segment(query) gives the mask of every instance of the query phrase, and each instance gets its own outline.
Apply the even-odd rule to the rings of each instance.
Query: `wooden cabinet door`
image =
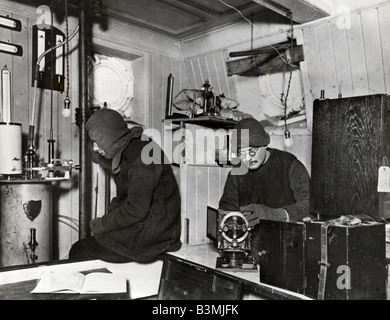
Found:
[[[390,125],[389,110],[390,106],[389,95],[372,95],[366,96],[328,100],[318,100],[314,101],[313,118],[312,149],[311,209],[312,212],[326,216],[357,215],[362,214],[374,217],[383,216],[383,211],[379,209],[386,203],[385,195],[377,193],[378,179],[378,170],[384,164],[390,165]]]

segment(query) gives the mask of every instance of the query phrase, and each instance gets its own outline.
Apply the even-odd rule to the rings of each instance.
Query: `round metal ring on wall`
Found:
[[[127,67],[118,59],[114,57],[109,57],[102,55],[95,54],[94,59],[93,66],[89,74],[89,90],[93,105],[103,106],[105,102],[108,108],[113,109],[124,115],[131,105],[134,94],[134,80],[130,63]]]

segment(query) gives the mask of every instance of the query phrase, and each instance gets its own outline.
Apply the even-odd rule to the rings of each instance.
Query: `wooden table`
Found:
[[[130,300],[130,294],[129,289],[126,293],[110,294],[83,294],[61,293],[39,293],[30,294],[31,290],[33,290],[37,283],[38,279],[36,280],[30,280],[7,284],[0,286],[0,300]]]
[[[304,295],[261,283],[258,271],[237,271],[230,269],[216,269],[216,260],[219,254],[216,248],[211,244],[201,245],[195,246],[183,244],[182,248],[178,252],[168,253],[165,258],[159,293],[159,299],[165,299],[169,296],[191,300],[200,296],[212,299],[226,299],[224,295],[218,295],[218,283],[225,289],[229,288],[230,291],[227,296],[232,296],[237,293],[236,298],[244,300],[250,300],[254,299],[265,300],[313,300]],[[202,280],[208,276],[212,278],[213,286],[216,294],[209,294],[210,288],[205,287],[207,283],[202,287]],[[184,274],[182,282],[174,280],[180,278],[181,274],[174,274],[174,272]],[[221,288],[220,292],[228,292]],[[185,293],[182,298],[179,293]],[[174,284],[169,283],[173,279]],[[197,272],[199,277],[197,282]],[[192,277],[192,282],[188,279]],[[175,290],[179,294],[174,294]]]
[[[0,300],[94,300],[132,300],[145,298],[158,295],[158,288],[163,264],[161,260],[156,261],[152,263],[144,264],[134,262],[118,264],[105,262],[100,260],[93,260],[77,262],[66,260],[20,266],[4,267],[0,269]],[[79,272],[97,270],[106,269],[113,273],[125,273],[127,280],[128,293],[114,294],[69,294],[65,293],[47,294],[35,294],[30,293],[36,285],[41,276],[49,272],[53,271],[58,273],[63,272]]]

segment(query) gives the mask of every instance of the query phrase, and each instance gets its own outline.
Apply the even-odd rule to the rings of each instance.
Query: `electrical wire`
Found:
[[[54,51],[53,49],[50,53],[50,78],[51,80],[50,91],[50,139],[48,140],[49,144],[48,153],[48,162],[50,163],[52,159],[53,157],[54,159],[54,144],[55,140],[53,138],[53,97],[54,91],[53,93],[54,71]],[[53,23],[54,15],[53,10],[49,10],[51,11],[51,33],[50,38],[51,38],[50,42],[52,47],[54,44],[54,28]]]
[[[288,129],[287,124],[287,120],[288,114],[287,116],[288,102],[288,98],[291,86],[291,83],[293,71],[292,68],[290,71],[289,80],[286,93],[284,93],[285,91],[285,83],[286,65],[284,65],[283,72],[283,82],[281,98],[281,102],[284,109],[284,118],[285,130],[287,130]],[[294,29],[292,13],[290,11],[291,27],[291,62],[293,61],[294,53]]]
[[[256,29],[260,32],[260,31],[249,19],[244,16],[240,10],[235,7],[231,5],[230,5],[222,0],[217,0],[226,6],[238,12],[242,18],[250,24],[251,24],[252,27]],[[284,63],[288,65],[294,69],[300,69],[299,66],[294,65],[285,59],[281,52],[274,46],[272,45],[268,45],[268,47],[269,47],[276,51],[280,58]]]
[[[293,72],[293,70],[300,70],[299,66],[293,65],[294,55],[294,22],[293,18],[292,11],[289,11],[288,15],[286,16],[290,18],[291,42],[290,61],[288,61],[287,56],[285,57],[276,47],[272,45],[267,45],[271,48],[276,51],[279,57],[282,61],[281,65],[279,66],[283,68],[282,91],[280,100],[284,111],[284,119],[285,131],[288,132],[287,120],[288,114],[287,115],[288,105],[288,97],[290,92]],[[252,17],[252,22],[244,16],[240,10],[233,6],[228,4],[222,0],[217,0],[226,6],[238,12],[243,19],[248,22],[251,26],[251,47],[253,51],[253,28],[257,28],[253,22],[253,14]],[[287,66],[291,67],[286,93],[285,92],[286,80],[286,76]]]
[[[253,20],[254,16],[252,13],[251,18],[251,50],[253,50],[254,34],[254,29],[253,27],[254,25]]]

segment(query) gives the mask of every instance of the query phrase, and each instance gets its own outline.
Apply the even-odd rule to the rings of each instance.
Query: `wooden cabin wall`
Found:
[[[381,93],[388,93],[390,84],[390,62],[388,34],[389,22],[387,18],[390,12],[390,1],[381,2],[376,4],[365,3],[365,7],[356,8],[356,4],[351,6],[349,11],[345,11],[345,6],[341,7],[340,1],[334,11],[339,14],[311,23],[295,26],[294,34],[298,42],[304,44],[305,61],[300,64],[306,104],[307,122],[307,133],[305,134],[301,126],[298,130],[298,138],[293,134],[293,139],[297,138],[300,144],[304,143],[307,147],[294,148],[295,155],[303,161],[309,171],[311,166],[311,129],[313,100],[319,99],[321,90],[325,90],[326,98],[337,98],[340,91],[343,97]],[[271,21],[264,17],[257,17],[254,21],[254,36],[251,40],[250,23],[245,20],[229,28],[184,41],[183,46],[190,86],[196,89],[207,77],[211,80],[217,94],[225,91],[230,93],[230,97],[237,100],[240,104],[240,110],[257,117],[258,109],[250,107],[256,103],[263,92],[257,77],[244,77],[235,75],[228,77],[226,73],[226,63],[229,59],[228,54],[235,51],[240,51],[263,47],[286,40],[291,33],[288,21],[282,18],[278,21]],[[268,129],[275,138],[274,146],[286,150],[282,142],[282,135],[280,130]],[[221,89],[220,83],[225,84],[225,89]]]
[[[142,83],[137,83],[133,120],[162,133],[162,120],[165,116],[167,85],[167,78],[170,72],[175,76],[174,95],[187,86],[187,76],[179,45],[172,39],[134,28],[120,21],[110,20],[105,30],[98,25],[93,26],[93,47],[102,54],[116,55],[120,58],[137,57],[134,70],[136,82],[139,78]],[[71,52],[70,59],[70,96],[72,112],[71,118],[64,118],[61,114],[65,94],[53,90],[53,110],[51,114],[51,90],[38,89],[38,100],[36,114],[36,147],[40,163],[48,160],[48,143],[52,118],[55,143],[56,159],[72,159],[76,165],[79,164],[79,128],[75,125],[74,110],[79,105],[79,93],[78,34],[69,44]],[[24,55],[20,57],[0,53],[0,70],[6,65],[11,72],[12,82],[12,121],[22,123],[23,139],[23,154],[26,150],[28,141],[28,127],[31,117],[31,111],[34,91],[31,82],[32,26],[37,23],[38,14],[36,8],[5,0],[0,3],[0,15],[22,20],[22,31],[18,32],[0,28],[0,40],[22,45]],[[53,258],[65,259],[72,244],[78,239],[79,199],[78,171],[74,170],[71,181],[64,181],[53,183]],[[98,201],[98,216],[105,212],[105,182],[104,175],[98,179],[94,173],[92,179],[92,202],[91,207],[92,217],[96,214],[95,202]],[[76,27],[79,20],[75,17],[69,17],[70,35]],[[65,32],[65,24],[54,21],[54,26]],[[95,187],[99,187],[98,196],[95,191]]]
[[[164,56],[156,54],[152,54],[152,72],[153,76],[151,86],[151,98],[152,100],[150,104],[150,116],[151,122],[150,127],[157,130],[162,133],[163,124],[161,120],[165,119],[166,111],[168,77],[170,73],[174,77],[173,96],[177,95],[182,89],[186,89],[188,86],[188,80],[185,63],[184,61],[180,61]]]
[[[236,76],[227,77],[226,64],[229,52],[259,47],[286,40],[289,33],[289,20],[282,18],[273,21],[266,17],[255,17],[254,39],[251,44],[251,27],[247,20],[218,30],[212,30],[200,36],[187,39],[181,43],[167,37],[159,36],[115,20],[111,20],[106,31],[94,25],[94,46],[108,53],[118,53],[122,58],[129,54],[139,56],[136,71],[142,74],[142,81],[137,92],[137,120],[158,132],[162,132],[162,120],[165,116],[168,74],[172,73],[174,77],[174,95],[184,88],[200,88],[206,78],[210,80],[217,94],[222,93],[241,102],[241,111],[253,111],[245,107],[261,93],[258,79]],[[390,60],[388,35],[389,23],[386,18],[390,12],[390,6],[387,2],[351,12],[350,28],[339,29],[340,17],[334,17],[296,27],[296,33],[304,43],[305,59],[302,72],[306,80],[305,94],[312,100],[318,98],[321,90],[325,90],[327,98],[336,98],[341,87],[343,97],[376,93],[389,93]],[[33,97],[33,89],[31,85],[31,29],[37,20],[36,8],[19,4],[9,0],[3,0],[0,5],[0,14],[22,20],[22,32],[15,32],[0,27],[0,40],[23,45],[23,57],[0,53],[0,70],[6,65],[12,75],[13,120],[22,123],[23,137],[22,145],[24,153],[27,147],[27,137]],[[51,113],[51,90],[40,90],[38,107],[36,119],[37,149],[41,162],[47,159],[47,141],[50,136],[51,118],[53,122],[56,157],[63,159],[72,159],[79,165],[79,130],[74,121],[74,114],[69,118],[63,118],[61,114],[65,93],[53,92],[53,113]],[[55,253],[58,258],[66,257],[70,247],[78,238],[78,172],[74,171],[71,181],[58,182],[54,184],[53,214]],[[222,190],[226,173],[217,173],[207,168],[200,168],[192,172],[201,185],[206,180],[210,189],[218,190],[215,196],[203,189],[198,201],[206,198],[209,205],[216,206]],[[293,134],[294,143],[292,151],[310,170],[311,150],[311,131],[299,127]],[[78,35],[71,42],[70,70],[72,111],[78,105]],[[272,146],[284,149],[282,131],[270,129]],[[70,19],[71,32],[76,28],[77,19]],[[310,104],[307,110],[309,124],[311,113]],[[64,32],[64,24],[54,24]]]
[[[28,145],[28,133],[32,118],[34,89],[32,85],[32,35],[32,26],[37,24],[37,13],[18,5],[9,5],[6,0],[0,6],[0,15],[7,16],[22,21],[22,30],[18,32],[0,28],[0,37],[2,41],[14,43],[22,46],[23,53],[22,57],[0,53],[0,69],[6,65],[11,72],[11,120],[22,124],[22,153],[26,152]],[[49,157],[47,141],[50,137],[50,131],[53,130],[55,159],[72,159],[75,164],[79,163],[78,129],[71,118],[64,118],[61,113],[64,104],[65,94],[54,90],[52,95],[51,90],[37,88],[37,100],[34,118],[35,134],[35,146],[37,154],[37,165],[41,162],[47,162]],[[53,246],[53,258],[64,254],[60,250],[76,240],[78,233],[78,171],[73,173],[72,181],[53,182],[52,216],[53,222],[53,228],[52,239],[57,245]],[[71,89],[69,95],[73,109],[78,103],[78,74],[77,53],[73,53],[69,59],[72,81]],[[69,44],[71,49],[77,44],[77,35]],[[59,25],[54,25],[63,31],[65,29]],[[74,29],[70,29],[70,35]]]
[[[379,5],[366,8],[356,11],[352,11],[350,16],[337,17],[303,27],[306,60],[311,67],[308,71],[312,90],[314,98],[319,98],[322,88],[327,98],[337,98],[339,91],[343,97],[348,97],[381,93],[388,93],[390,89],[390,59],[389,30],[390,24],[388,17],[390,13],[390,3],[386,2]]]
[[[387,18],[390,13],[390,6],[388,1],[358,9],[351,9],[350,16],[335,16],[301,26],[296,26],[295,34],[298,44],[304,44],[305,61],[300,64],[303,89],[306,102],[307,124],[292,129],[293,146],[288,148],[283,143],[283,128],[266,127],[271,136],[270,146],[291,152],[297,156],[311,173],[312,140],[311,131],[313,101],[319,98],[321,90],[325,90],[327,98],[337,98],[340,90],[343,97],[389,92],[390,62],[388,34],[389,24]],[[256,116],[257,109],[250,106],[255,104],[262,91],[257,77],[227,76],[226,63],[229,59],[229,52],[248,50],[284,41],[290,34],[290,27],[285,19],[278,21],[270,21],[265,25],[255,22],[255,40],[250,39],[249,23],[245,21],[225,30],[210,33],[198,38],[190,39],[182,44],[185,57],[189,81],[191,88],[199,88],[205,79],[209,79],[217,94],[224,93],[229,97],[237,100],[240,104],[239,110]],[[197,217],[191,222],[198,230],[188,242],[195,244],[204,243],[208,241],[205,237],[204,224],[205,203],[214,207],[218,205],[226,178],[227,170],[218,171],[213,168],[198,167],[188,171],[188,181],[196,182],[188,185],[190,195],[186,209],[194,212],[186,212],[187,216]],[[349,23],[349,18],[351,23],[346,29],[340,28],[345,21]],[[262,35],[257,34],[258,29],[262,31]]]
[[[186,63],[189,81],[190,89],[199,89],[207,78],[213,87],[215,94],[223,94],[227,97],[238,100],[242,111],[248,107],[242,101],[245,94],[251,98],[256,97],[257,92],[250,93],[249,90],[258,91],[258,85],[252,85],[244,92],[239,91],[240,86],[238,82],[242,81],[236,76],[228,76],[226,66],[226,62],[230,60],[229,53],[233,51],[248,50],[270,44],[268,38],[264,35],[274,34],[279,30],[285,28],[289,23],[287,19],[281,17],[272,21],[268,15],[258,15],[247,20],[242,20],[228,27],[218,30],[212,30],[197,37],[190,38],[183,41],[182,48]],[[276,38],[285,40],[285,34]],[[252,29],[251,20],[253,21],[253,27]]]
[[[277,19],[272,19],[267,16],[262,15],[253,17],[253,28],[250,24],[251,20],[243,20],[225,29],[207,33],[201,37],[186,40],[183,44],[183,52],[185,57],[189,81],[191,88],[199,88],[207,78],[213,86],[215,94],[222,94],[239,102],[238,110],[251,115],[260,120],[260,99],[264,90],[260,85],[259,77],[249,76],[250,77],[236,75],[228,76],[226,63],[231,60],[229,56],[230,52],[244,51],[267,46],[288,40],[290,24],[289,20],[281,16]],[[291,129],[295,142],[293,147],[288,149],[283,145],[283,131],[275,128],[267,128],[271,135],[271,146],[293,152],[306,166],[310,172],[311,144],[310,132],[306,131],[307,126]],[[306,79],[303,79],[306,83],[305,91],[311,92]],[[302,43],[302,33],[296,35]]]
[[[136,84],[136,94],[133,115],[133,120],[144,125],[150,135],[158,142],[162,140],[163,118],[165,120],[168,77],[171,72],[174,77],[173,95],[176,95],[181,89],[189,87],[184,61],[181,54],[180,48],[174,40],[135,28],[120,21],[110,20],[107,30],[101,30],[99,26],[95,26],[93,32],[93,44],[99,52],[124,58],[128,55],[140,57],[134,61],[133,71]],[[110,177],[106,175],[100,166],[95,166],[96,170],[92,180],[93,197],[92,202],[92,216],[99,216],[103,215],[110,199],[116,195],[115,185]],[[111,186],[107,190],[107,184]],[[95,186],[99,189],[96,192]]]

